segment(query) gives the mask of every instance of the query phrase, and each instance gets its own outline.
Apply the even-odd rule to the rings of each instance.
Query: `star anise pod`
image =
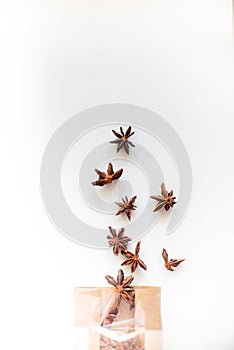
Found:
[[[112,302],[105,315],[101,323],[101,326],[107,326],[113,323],[114,319],[117,317],[119,310],[120,303],[121,301],[121,297],[119,293],[115,293],[113,297]]]
[[[158,201],[153,211],[155,212],[163,208],[167,211],[171,208],[169,207],[173,207],[176,203],[175,201],[176,197],[173,197],[173,190],[171,190],[168,194],[168,192],[165,187],[165,185],[163,182],[161,185],[161,195],[153,196],[155,195],[153,195],[149,197]]]
[[[119,269],[118,272],[117,278],[116,280],[112,277],[108,275],[106,277],[108,283],[115,287],[115,291],[114,300],[112,304],[109,308],[101,324],[101,326],[105,326],[111,324],[114,320],[116,317],[118,313],[121,300],[123,300],[130,305],[130,309],[134,308],[135,306],[135,294],[134,287],[129,285],[133,282],[134,276],[130,275],[131,276],[124,277],[124,273],[123,270]]]
[[[126,213],[127,216],[130,221],[131,219],[131,210],[136,210],[137,206],[133,204],[135,201],[137,197],[137,196],[132,197],[129,201],[127,196],[124,197],[126,198],[122,198],[122,201],[124,202],[116,202],[114,203],[120,207],[120,208],[116,214],[116,215],[120,215],[121,214]]]
[[[117,234],[116,230],[111,227],[109,227],[109,228],[111,235],[109,235],[107,236],[108,242],[110,247],[113,247],[113,253],[116,255],[118,255],[120,250],[123,255],[123,252],[127,250],[127,246],[128,242],[132,240],[130,237],[124,235],[125,228],[121,228]]]
[[[105,350],[111,348],[112,344],[110,343],[112,343],[112,339],[109,338],[102,335],[100,335],[99,350]]]
[[[135,339],[133,340],[129,340],[122,343],[121,345],[123,344],[123,349],[126,350],[146,350],[143,347],[136,345],[136,341]],[[119,350],[121,349],[122,350],[122,349],[120,346]]]
[[[138,265],[145,270],[147,270],[147,267],[144,262],[140,259],[139,254],[141,241],[139,241],[136,246],[135,250],[135,254],[129,251],[126,251],[124,254],[128,259],[124,261],[121,265],[131,265],[131,272],[133,273],[135,271],[138,266]]]
[[[100,336],[99,350],[119,350],[119,342],[108,337],[101,335]]]
[[[130,125],[124,134],[124,132],[122,127],[120,127],[120,133],[116,132],[118,131],[112,130],[112,131],[117,138],[116,140],[112,141],[110,141],[110,143],[114,143],[118,145],[117,148],[117,152],[118,152],[123,148],[128,155],[129,153],[129,145],[133,147],[135,147],[135,146],[132,142],[128,140],[135,132],[131,132],[131,127]]]
[[[172,259],[168,260],[168,254],[165,248],[163,248],[162,254],[165,264],[166,269],[172,271],[173,271],[175,270],[171,268],[174,267],[176,267],[186,259],[182,259],[176,260],[178,259]]]
[[[134,298],[132,294],[134,291],[134,287],[130,286],[134,278],[134,276],[130,275],[131,276],[124,277],[124,273],[122,269],[119,269],[118,272],[117,278],[116,280],[112,277],[108,275],[106,277],[108,283],[115,287],[115,293],[116,291],[119,295],[121,300],[122,299],[126,302],[131,306],[134,306]]]
[[[98,350],[144,350],[143,347],[137,345],[138,341],[139,343],[139,338],[137,337],[124,341],[123,341],[120,343],[117,341],[102,335],[100,337],[100,349]]]
[[[123,169],[119,169],[119,170],[115,172],[113,171],[113,167],[111,163],[109,163],[107,171],[107,174],[97,169],[95,169],[95,172],[99,175],[99,179],[93,182],[92,181],[92,185],[97,186],[103,186],[107,184],[111,183],[115,180],[118,180],[121,176],[123,172]]]

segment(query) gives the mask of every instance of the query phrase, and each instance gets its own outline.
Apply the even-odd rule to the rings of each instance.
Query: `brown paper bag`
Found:
[[[117,316],[113,322],[107,327],[101,327],[103,318],[115,295],[113,287],[76,287],[74,291],[75,303],[75,350],[140,350],[162,350],[162,329],[160,309],[160,297],[161,289],[157,287],[136,286],[135,289],[135,308],[130,310],[129,305],[122,299]]]

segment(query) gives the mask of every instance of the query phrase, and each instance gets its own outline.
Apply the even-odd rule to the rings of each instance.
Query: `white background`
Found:
[[[162,312],[164,332],[164,350],[234,350],[234,316],[233,251],[234,243],[233,220],[233,149],[234,75],[231,0],[183,0],[127,1],[23,0],[19,1],[1,1],[1,115],[1,237],[0,252],[1,266],[0,349],[68,350],[73,348],[73,286],[103,284],[105,273],[116,275],[117,263],[109,251],[98,251],[81,247],[69,241],[59,234],[46,216],[41,202],[39,186],[40,161],[48,140],[59,125],[78,111],[94,105],[112,102],[124,102],[138,104],[154,110],[166,118],[178,132],[185,143],[191,159],[194,173],[194,194],[188,215],[175,234],[166,237],[163,231],[152,232],[143,239],[143,253],[152,267],[146,274],[139,273],[136,278],[143,284],[162,285]],[[173,274],[163,269],[160,254],[164,245],[174,257],[186,257],[186,263]]]

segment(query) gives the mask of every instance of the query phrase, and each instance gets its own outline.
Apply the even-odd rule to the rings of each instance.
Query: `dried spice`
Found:
[[[106,314],[103,320],[102,321],[101,326],[107,326],[113,323],[114,319],[117,317],[119,310],[119,308],[121,300],[120,293],[116,293],[114,296],[114,300],[113,300],[111,305],[108,309]]]
[[[178,259],[172,259],[168,260],[168,254],[165,248],[163,248],[162,254],[165,264],[166,269],[172,271],[173,271],[175,270],[171,268],[174,267],[176,267],[186,259],[182,259],[176,260]]]
[[[121,176],[123,172],[123,169],[120,169],[114,173],[112,163],[109,163],[107,171],[107,174],[97,169],[95,169],[95,172],[98,174],[99,178],[99,179],[93,182],[92,181],[92,185],[97,186],[104,186],[104,185],[112,183],[114,180],[118,180]]]
[[[108,275],[106,277],[108,283],[115,287],[115,290],[114,301],[108,310],[106,315],[103,320],[101,324],[101,326],[105,326],[110,324],[113,322],[117,315],[119,310],[119,306],[122,299],[123,300],[129,304],[131,309],[135,307],[135,295],[134,288],[130,285],[135,277],[131,275],[130,276],[124,277],[124,272],[120,269],[118,272],[117,278],[116,280],[112,277]]]
[[[107,236],[108,242],[110,247],[113,247],[113,252],[116,256],[117,255],[119,254],[119,250],[123,255],[123,252],[127,250],[127,246],[130,241],[133,240],[129,237],[124,235],[125,228],[121,228],[117,234],[116,230],[111,227],[109,227],[109,228],[111,235],[109,235]]]
[[[173,190],[171,190],[168,194],[168,192],[165,187],[165,185],[163,182],[161,185],[161,195],[154,196],[154,195],[149,197],[158,201],[158,202],[153,211],[155,212],[163,208],[167,211],[171,208],[169,207],[173,207],[176,203],[175,201],[176,197],[173,197]]]
[[[131,212],[132,210],[136,210],[137,206],[135,204],[134,206],[135,199],[136,201],[137,196],[132,197],[129,201],[127,196],[124,197],[126,198],[122,198],[122,201],[124,202],[116,202],[114,203],[120,207],[120,208],[116,214],[117,215],[124,214],[124,212],[127,216],[130,221],[131,219]]]
[[[108,275],[106,277],[108,283],[115,287],[115,291],[119,294],[121,299],[122,299],[129,304],[131,305],[129,306],[134,306],[134,299],[132,293],[134,292],[134,288],[131,286],[130,285],[132,282],[134,278],[134,276],[130,275],[131,276],[124,277],[124,273],[122,269],[121,268],[118,272],[117,278],[116,280],[112,277]]]
[[[130,125],[124,134],[124,132],[122,127],[120,127],[120,133],[116,132],[118,131],[112,130],[112,131],[117,138],[116,140],[112,141],[109,142],[112,143],[119,145],[117,147],[117,152],[118,152],[123,148],[128,155],[129,153],[129,145],[133,147],[135,147],[135,145],[128,139],[136,132],[131,132],[131,127]]]
[[[120,343],[114,340],[109,338],[102,335],[100,338],[100,350],[144,350],[142,347],[137,345],[137,344],[139,341],[138,337],[124,341]]]
[[[147,270],[147,267],[141,259],[140,260],[139,254],[141,241],[139,241],[136,246],[135,250],[135,254],[129,251],[127,251],[123,254],[129,259],[125,260],[121,265],[123,266],[126,265],[131,265],[131,271],[132,273],[135,271],[138,266],[138,265],[145,270]]]

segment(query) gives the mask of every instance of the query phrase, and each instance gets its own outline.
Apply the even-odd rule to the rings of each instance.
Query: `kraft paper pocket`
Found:
[[[162,329],[160,307],[161,290],[159,287],[137,286],[135,289],[135,306],[132,310],[129,305],[123,300],[120,302],[117,315],[112,323],[101,327],[107,311],[114,302],[116,295],[112,287],[77,287],[74,289],[75,305],[75,350],[145,350],[162,350]]]

